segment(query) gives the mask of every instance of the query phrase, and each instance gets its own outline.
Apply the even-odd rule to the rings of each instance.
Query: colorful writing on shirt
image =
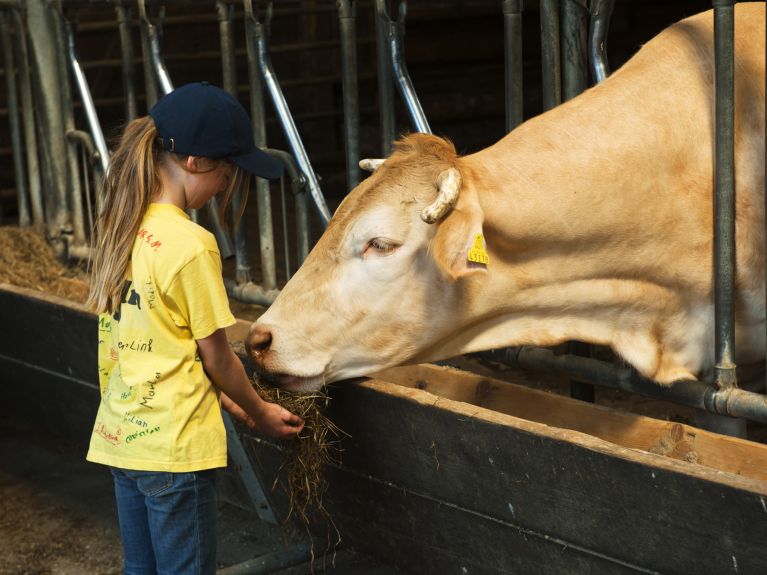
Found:
[[[120,438],[122,431],[119,427],[114,431],[109,431],[103,423],[99,421],[94,428],[94,432],[101,437],[110,443],[114,445],[119,444],[121,440]]]
[[[156,252],[163,244],[158,240],[154,239],[153,234],[144,228],[141,228],[137,233],[137,238],[142,240],[151,248]]]

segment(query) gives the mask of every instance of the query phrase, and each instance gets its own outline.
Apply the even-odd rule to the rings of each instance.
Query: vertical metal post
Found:
[[[34,105],[29,64],[26,31],[19,10],[13,8],[11,12],[16,32],[15,37],[18,57],[19,75],[21,94],[22,117],[24,132],[29,196],[31,207],[32,225],[36,231],[41,233],[44,228],[44,211],[40,175],[40,169],[34,113]]]
[[[542,61],[542,90],[543,110],[548,111],[561,103],[560,54],[560,31],[559,27],[560,17],[560,7],[559,0],[541,0],[540,5],[541,31]]]
[[[399,15],[397,21],[391,23],[389,42],[393,72],[399,92],[405,104],[413,124],[418,132],[425,133],[432,133],[425,114],[416,93],[405,63],[404,50],[405,21],[407,4],[405,0],[399,0]]]
[[[505,42],[505,75],[506,115],[506,131],[509,132],[523,122],[523,69],[522,46],[522,20],[523,0],[503,0],[503,7]]]
[[[29,51],[34,60],[34,77],[37,81],[35,102],[39,117],[37,127],[45,126],[45,136],[41,141],[43,148],[45,163],[45,220],[46,232],[56,248],[61,249],[61,234],[68,230],[67,191],[68,180],[66,127],[62,103],[66,98],[61,94],[66,87],[66,78],[61,77],[62,70],[66,72],[66,61],[62,62],[62,56],[66,50],[57,27],[55,12],[46,0],[26,0],[27,28],[34,48]]]
[[[79,153],[77,143],[68,138],[66,142],[67,150],[66,160],[68,165],[67,174],[66,199],[57,207],[62,212],[60,219],[67,222],[61,229],[63,233],[62,239],[66,240],[61,246],[66,249],[73,245],[85,245],[85,229],[82,200],[82,191],[79,164]],[[68,74],[69,62],[67,23],[64,17],[62,4],[50,4],[50,7],[55,25],[55,33],[56,43],[59,48],[58,53],[58,76],[62,115],[64,119],[65,135],[75,130],[74,109],[70,79]],[[63,256],[69,257],[66,251]]]
[[[376,10],[375,23],[377,51],[376,53],[378,84],[378,101],[381,135],[381,144],[382,158],[390,155],[395,134],[394,93],[392,78],[392,68],[389,53],[389,37],[391,33],[391,22],[386,7],[386,0],[375,0]]]
[[[149,30],[150,25],[145,17],[146,15],[146,8],[144,4],[144,0],[138,0],[139,15],[141,16],[140,25],[140,32],[142,52],[146,106],[148,111],[157,101],[158,97],[157,83],[155,76]]]
[[[588,87],[589,79],[587,60],[588,30],[589,13],[580,0],[562,0],[561,28],[562,92],[563,102],[571,99],[579,94]]]
[[[121,61],[123,88],[125,99],[125,107],[126,119],[129,122],[137,118],[138,112],[135,85],[134,54],[132,37],[131,16],[131,10],[120,1],[115,6],[120,37],[121,49]]]
[[[606,50],[607,42],[607,34],[614,5],[614,0],[592,0],[590,11],[591,15],[589,33],[589,57],[593,80],[596,84],[602,82],[610,73]]]
[[[261,74],[256,37],[258,23],[253,12],[252,0],[244,0],[245,16],[246,47],[247,53],[251,116],[255,145],[262,149],[266,147],[266,125]],[[258,215],[259,240],[261,267],[261,282],[266,291],[276,289],[276,265],[274,249],[274,237],[271,200],[269,181],[257,177],[255,180]]]
[[[221,221],[218,202],[214,196],[206,205],[211,226],[218,243],[222,258],[227,259],[234,254],[236,259],[236,277],[238,283],[244,283],[250,280],[250,269],[247,262],[247,250],[244,218],[236,222],[235,235],[235,246],[232,246],[231,239]],[[221,51],[223,88],[237,99],[237,84],[233,32],[234,6],[221,0],[217,0],[216,7],[219,25],[219,31]],[[242,203],[242,187],[234,191],[231,208],[233,213],[239,214]]]
[[[357,61],[356,32],[356,0],[337,0],[338,6],[341,41],[342,71],[342,81],[344,117],[347,183],[348,190],[355,188],[359,183],[361,178],[358,163],[360,156],[359,145],[359,131],[360,127]]]
[[[10,129],[18,206],[19,226],[28,227],[31,221],[29,207],[29,203],[23,159],[16,77],[16,69],[13,46],[11,39],[11,31],[6,11],[0,9],[0,34],[2,38],[2,44],[7,94],[7,106]],[[16,33],[24,33],[24,30],[16,30]]]
[[[735,218],[734,128],[734,0],[714,0],[715,85],[716,95],[716,150],[714,212],[715,289],[716,381],[719,388],[737,386],[734,359],[735,351],[734,316]]]

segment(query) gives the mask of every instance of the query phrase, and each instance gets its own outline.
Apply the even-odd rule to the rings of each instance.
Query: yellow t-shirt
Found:
[[[196,341],[234,323],[223,283],[220,255],[213,235],[190,220],[183,210],[168,204],[149,204],[132,249],[131,264],[119,308],[113,315],[103,314],[99,316],[99,379],[102,397],[87,456],[90,461],[133,470],[184,472],[227,466],[226,439],[217,392],[207,376],[197,353]]]

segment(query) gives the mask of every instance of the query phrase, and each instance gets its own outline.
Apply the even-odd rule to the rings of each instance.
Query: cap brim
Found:
[[[229,158],[234,164],[253,175],[271,180],[279,179],[282,175],[284,170],[283,164],[258,148],[255,148],[251,153],[239,156],[230,156]]]

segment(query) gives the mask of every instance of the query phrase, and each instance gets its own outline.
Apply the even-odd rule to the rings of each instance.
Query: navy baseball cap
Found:
[[[163,96],[149,111],[160,137],[162,149],[182,155],[189,155],[216,159],[225,158],[253,175],[273,180],[282,176],[283,165],[255,146],[250,118],[244,108],[231,94],[207,82],[198,82],[184,85]]]

